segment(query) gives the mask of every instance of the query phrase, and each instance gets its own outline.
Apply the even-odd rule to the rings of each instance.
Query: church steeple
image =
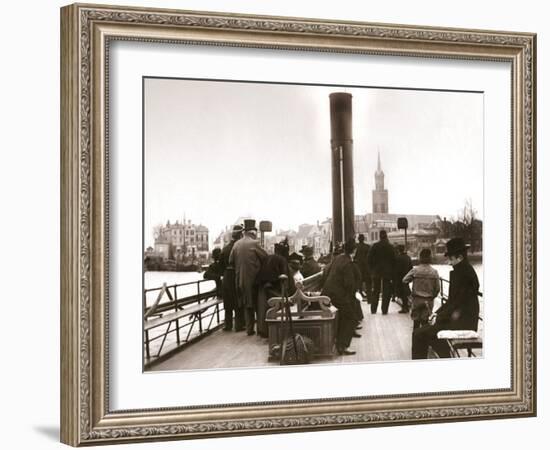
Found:
[[[373,197],[373,213],[388,213],[388,193],[384,186],[384,173],[382,170],[381,165],[380,152],[378,152],[377,170],[375,172],[375,190],[372,191]]]
[[[380,153],[379,151],[378,153],[378,158],[377,169],[375,173],[375,186],[377,191],[380,190],[384,190],[384,173],[381,168]]]

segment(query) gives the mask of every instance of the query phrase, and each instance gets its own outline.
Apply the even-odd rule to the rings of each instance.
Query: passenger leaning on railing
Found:
[[[479,315],[479,302],[478,298],[479,284],[477,275],[467,258],[467,247],[462,238],[453,238],[447,242],[447,250],[446,254],[453,269],[450,273],[448,301],[436,311],[432,320],[433,324],[413,330],[412,349],[412,359],[426,359],[430,345],[439,357],[451,357],[448,345],[442,340],[437,339],[437,333],[442,330],[472,330],[477,331]]]
[[[220,262],[221,250],[220,248],[213,248],[212,254],[213,262],[209,265],[204,274],[202,278],[209,280],[214,280],[216,284],[216,297],[221,299],[222,295],[222,284],[221,280],[223,273],[223,267]]]

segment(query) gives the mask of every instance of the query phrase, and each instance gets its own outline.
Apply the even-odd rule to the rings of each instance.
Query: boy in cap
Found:
[[[411,312],[411,317],[413,320],[413,329],[426,325],[432,314],[434,299],[440,292],[440,281],[438,272],[430,265],[431,261],[431,253],[430,249],[426,248],[421,250],[419,257],[419,265],[412,268],[401,281],[407,285],[412,282],[412,290],[411,297],[412,301]]]

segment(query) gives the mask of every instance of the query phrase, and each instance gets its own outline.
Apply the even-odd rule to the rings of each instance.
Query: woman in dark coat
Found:
[[[412,342],[412,359],[426,359],[429,346],[441,357],[451,357],[447,344],[437,338],[437,333],[442,330],[473,330],[477,332],[479,316],[479,302],[478,298],[479,284],[477,275],[467,258],[467,247],[462,238],[453,238],[448,242],[446,255],[453,266],[450,276],[449,294],[447,302],[435,312],[435,324],[414,330]]]
[[[259,272],[257,280],[259,287],[257,311],[257,332],[262,337],[268,337],[268,331],[265,317],[268,307],[268,300],[273,297],[282,297],[282,289],[280,275],[284,275],[289,276],[289,271],[287,261],[284,255],[284,247],[280,244],[275,244],[275,254],[270,255],[265,259]]]

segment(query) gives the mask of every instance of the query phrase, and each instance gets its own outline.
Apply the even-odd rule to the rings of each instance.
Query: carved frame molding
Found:
[[[61,125],[62,239],[62,332],[61,427],[62,441],[75,446],[134,441],[317,430],[337,428],[526,416],[536,415],[535,281],[536,273],[536,200],[535,135],[536,38],[533,34],[331,21],[87,5],[71,5],[61,9],[62,99]],[[512,63],[512,160],[512,262],[513,331],[512,356],[512,389],[477,392],[460,392],[382,397],[280,402],[239,405],[215,405],[211,407],[113,412],[108,409],[107,255],[108,197],[105,190],[108,185],[108,112],[105,106],[107,97],[109,44],[113,39],[264,48],[430,57],[508,61]]]

